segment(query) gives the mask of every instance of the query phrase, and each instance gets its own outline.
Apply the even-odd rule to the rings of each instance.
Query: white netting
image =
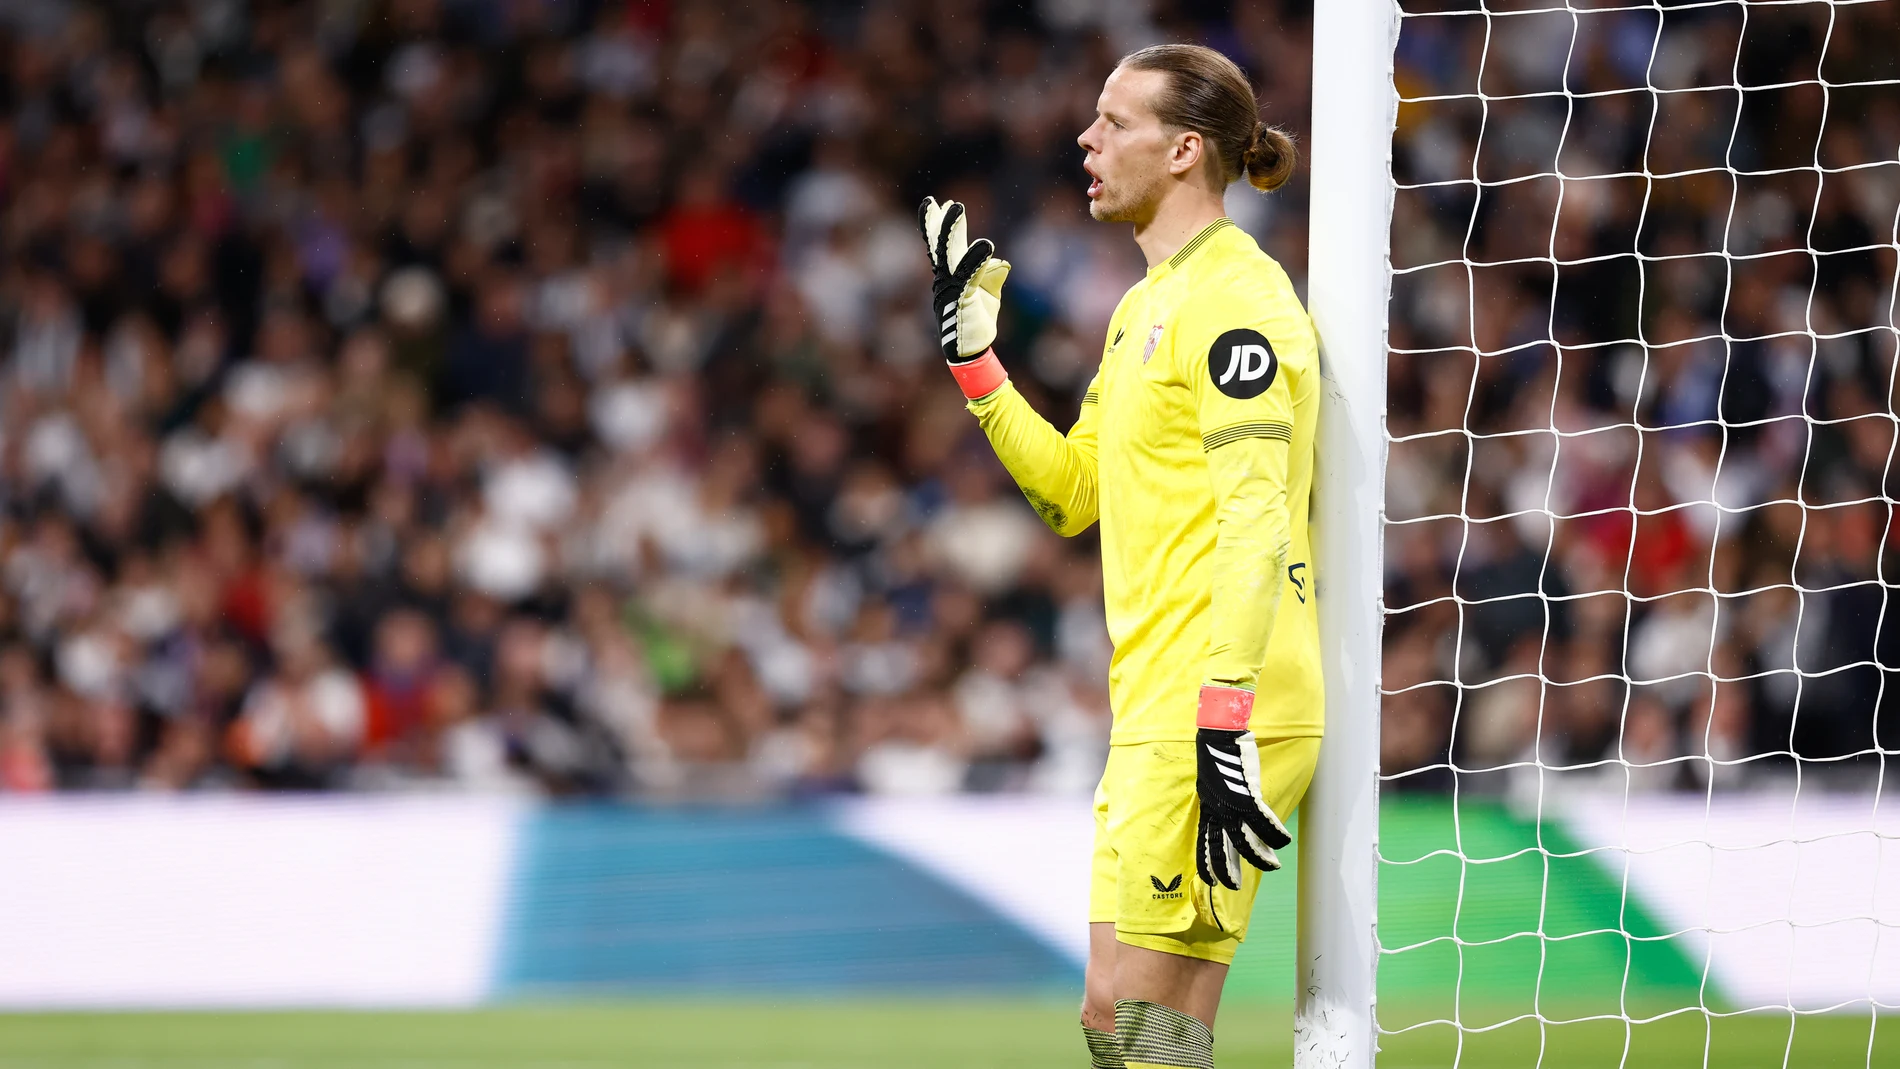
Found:
[[[1875,1028],[1876,1014],[1900,999],[1900,849],[1883,849],[1900,827],[1885,779],[1900,747],[1900,598],[1896,598],[1895,260],[1900,259],[1900,1],[1440,4],[1404,0],[1396,65],[1399,123],[1395,139],[1382,791],[1444,794],[1446,802],[1387,806],[1380,856],[1382,1044],[1441,1050],[1470,1065],[1487,1050],[1537,1063],[1600,1044],[1612,1065],[1651,1064],[1665,1047],[1712,1066],[1746,1046],[1754,1064],[1875,1065],[1895,1037]],[[1858,1047],[1824,1055],[1801,1025],[1817,1013],[1859,1015]]]

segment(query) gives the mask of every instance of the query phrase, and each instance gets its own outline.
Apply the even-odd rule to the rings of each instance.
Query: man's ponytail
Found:
[[[1296,161],[1296,149],[1292,138],[1283,131],[1262,123],[1256,123],[1252,142],[1241,155],[1241,167],[1251,185],[1263,192],[1270,192],[1284,184],[1292,175]]]

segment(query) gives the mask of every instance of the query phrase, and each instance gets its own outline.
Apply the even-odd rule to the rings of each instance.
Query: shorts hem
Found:
[[[1240,939],[1232,938],[1209,942],[1188,942],[1169,934],[1129,932],[1117,928],[1116,941],[1129,945],[1164,953],[1227,965],[1231,965],[1240,945]]]

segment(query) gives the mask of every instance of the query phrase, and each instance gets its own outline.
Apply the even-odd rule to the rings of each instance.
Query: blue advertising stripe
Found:
[[[495,993],[503,997],[584,991],[822,990],[967,987],[1072,987],[1080,980],[1077,968],[992,909],[904,861],[830,830],[816,811],[775,809],[652,810],[618,805],[552,806],[528,816],[522,827],[495,971]]]

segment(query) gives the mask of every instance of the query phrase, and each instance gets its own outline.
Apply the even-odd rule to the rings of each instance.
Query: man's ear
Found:
[[[1187,130],[1176,135],[1171,146],[1168,168],[1171,174],[1178,175],[1188,173],[1201,164],[1204,157],[1204,144],[1201,134],[1192,130]]]

